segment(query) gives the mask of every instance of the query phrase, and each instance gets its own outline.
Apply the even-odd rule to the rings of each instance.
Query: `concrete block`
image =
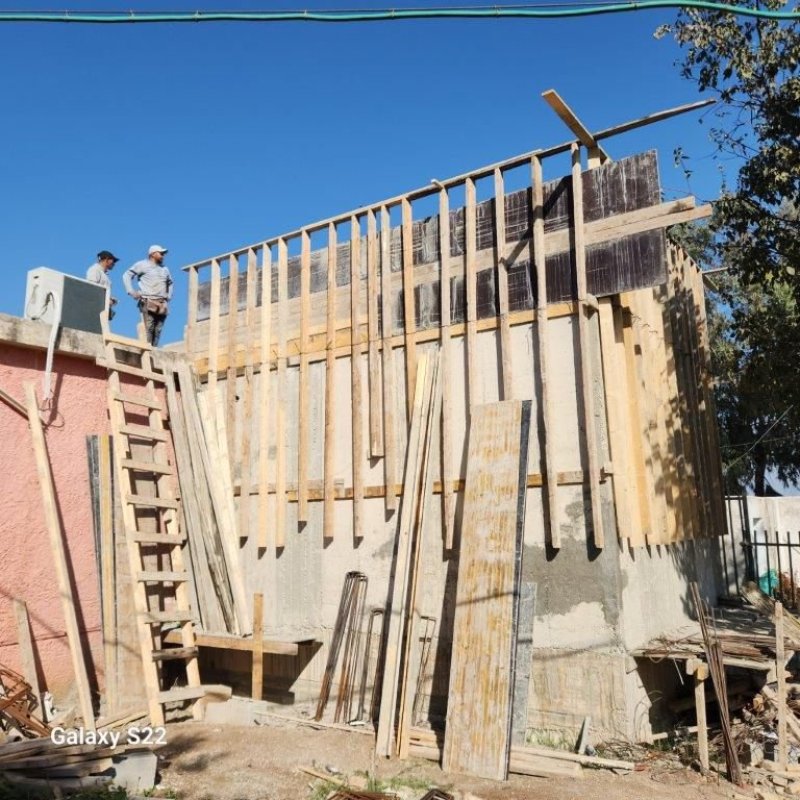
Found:
[[[247,698],[232,697],[225,702],[209,704],[206,709],[204,721],[210,724],[215,724],[245,726],[255,726],[257,714],[268,711],[270,705],[265,701],[254,701]]]
[[[149,751],[143,751],[114,756],[112,783],[116,786],[123,788],[128,792],[141,792],[154,789],[158,760],[156,753]]]

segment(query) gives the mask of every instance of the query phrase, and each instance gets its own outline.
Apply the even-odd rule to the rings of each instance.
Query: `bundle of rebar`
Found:
[[[365,639],[362,668],[359,692],[359,702],[356,716],[356,720],[364,720],[366,713],[366,690],[368,681],[375,621],[379,617],[383,620],[384,608],[373,608],[370,613]],[[377,675],[373,675],[373,691],[370,703],[369,716],[369,721],[374,720],[375,690],[378,681]],[[376,673],[378,663],[380,663],[380,651],[376,660]],[[381,627],[379,643],[383,632]]]
[[[357,669],[361,640],[361,627],[366,597],[367,577],[359,573],[355,573],[357,577],[347,621],[347,630],[343,650],[337,700],[334,717],[335,722],[348,722],[352,720],[351,711],[357,673]]]
[[[691,582],[690,587],[701,630],[709,670],[717,699],[729,780],[736,785],[742,785],[742,775],[732,731],[728,701],[726,678],[722,650],[719,641],[712,637],[712,633],[709,628],[705,605],[699,593],[697,582]]]
[[[356,615],[363,612],[363,599],[366,594],[367,578],[363,573],[352,571],[346,574],[339,606],[333,632],[316,711],[314,719],[320,721],[323,715],[329,699],[334,676],[343,642],[349,630],[357,630],[360,623],[360,616]],[[348,661],[347,655],[344,662]]]

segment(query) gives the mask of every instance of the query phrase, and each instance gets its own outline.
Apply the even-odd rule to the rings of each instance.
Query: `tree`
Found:
[[[660,35],[670,31],[685,51],[680,71],[703,91],[716,91],[719,100],[710,134],[719,158],[738,163],[735,185],[724,187],[707,228],[679,232],[678,238],[700,261],[722,268],[709,282],[709,329],[724,463],[730,491],[752,483],[757,494],[768,493],[767,471],[774,471],[782,482],[798,485],[800,476],[800,282],[796,278],[800,253],[800,26],[785,21],[742,18],[724,12],[682,10],[675,24],[659,30]],[[748,2],[753,7],[775,9],[786,7],[782,1]]]

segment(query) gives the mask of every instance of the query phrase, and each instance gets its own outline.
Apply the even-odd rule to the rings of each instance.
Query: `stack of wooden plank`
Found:
[[[0,775],[11,783],[37,788],[70,790],[103,786],[116,782],[123,763],[132,756],[149,755],[154,749],[153,745],[133,744],[119,744],[115,747],[92,744],[57,744],[49,737],[0,745]],[[149,788],[141,784],[140,789]]]

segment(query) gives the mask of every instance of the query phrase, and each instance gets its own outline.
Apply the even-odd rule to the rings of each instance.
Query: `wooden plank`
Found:
[[[386,495],[386,511],[395,511],[397,507],[397,497],[394,491],[397,481],[397,435],[395,425],[396,398],[395,393],[395,375],[392,348],[387,344],[393,333],[391,254],[391,222],[389,209],[385,206],[381,210],[381,250],[382,330],[383,401],[384,423],[384,460],[385,482],[390,491]]]
[[[536,278],[537,310],[535,320],[535,334],[537,341],[538,373],[540,398],[539,419],[540,443],[540,461],[547,490],[547,528],[550,546],[554,549],[561,549],[560,528],[560,510],[558,506],[556,453],[553,438],[555,419],[549,377],[549,335],[547,297],[547,278],[545,266],[545,240],[543,178],[541,161],[537,156],[531,159],[532,183],[532,209],[533,213],[532,230],[533,262],[536,266]]]
[[[408,758],[414,699],[414,688],[417,684],[421,658],[420,633],[422,622],[418,600],[418,593],[426,518],[432,496],[433,476],[431,449],[435,422],[441,417],[442,401],[440,365],[437,358],[433,365],[427,418],[423,432],[422,469],[419,486],[419,497],[416,502],[417,510],[409,564],[409,588],[407,596],[407,621],[405,639],[405,657],[402,662],[399,680],[399,706],[397,728],[397,750],[400,758]]]
[[[524,476],[526,472],[531,401],[510,401],[475,406],[471,418],[455,612],[447,721],[443,754],[443,770],[502,780],[507,778],[511,736],[511,705],[515,667],[514,660],[525,499]]]
[[[780,769],[784,770],[788,768],[787,715],[786,670],[786,658],[785,649],[783,604],[777,600],[774,609],[776,645],[777,700],[778,722],[777,726],[778,742],[778,764]]]
[[[302,231],[301,238],[300,293],[301,302],[300,313],[300,357],[299,390],[298,449],[297,455],[298,471],[298,524],[307,523],[308,515],[307,481],[308,477],[310,408],[309,407],[309,362],[308,358],[309,344],[310,292],[310,235],[308,231]]]
[[[694,674],[694,688],[698,738],[698,755],[701,766],[704,770],[709,770],[709,750],[706,705],[706,695],[705,688],[708,669],[707,665],[700,664]]]
[[[261,701],[263,694],[263,659],[264,651],[263,647],[264,639],[263,631],[264,613],[263,602],[264,598],[262,593],[255,593],[253,601],[253,638],[252,661],[252,689],[251,693],[253,701]]]
[[[502,171],[498,168],[494,174],[494,206],[497,270],[497,284],[500,331],[500,353],[502,388],[502,400],[509,400],[514,398],[513,383],[513,359],[509,316],[508,265],[505,256],[506,247],[505,226],[505,198],[504,179]]]
[[[32,638],[28,612],[26,602],[14,597],[13,603],[18,635],[18,641],[22,674],[26,681],[30,685],[37,704],[33,716],[40,721],[43,719],[43,706],[42,701],[43,695],[39,678]]]
[[[327,289],[326,296],[326,353],[325,398],[324,449],[324,484],[323,539],[333,539],[335,534],[334,501],[336,439],[336,372],[335,355],[336,297],[336,275],[337,233],[335,225],[330,224],[328,231]]]
[[[587,456],[588,482],[593,542],[596,548],[601,549],[604,545],[604,537],[601,502],[599,489],[600,467],[598,455],[594,400],[594,372],[591,360],[589,321],[587,316],[589,309],[586,282],[586,250],[585,245],[580,148],[575,144],[572,149],[572,195],[574,238],[574,252],[578,306],[578,318],[580,375],[584,437]]]
[[[197,267],[188,270],[188,277],[189,289],[187,319],[186,331],[185,336],[187,352],[192,352],[195,348],[195,337],[197,321],[199,277]]]
[[[249,485],[251,481],[251,441],[254,434],[252,421],[253,413],[253,386],[254,378],[253,347],[246,346],[245,353],[244,379],[242,390],[244,394],[240,436],[241,441],[240,468],[241,482]],[[246,299],[244,319],[244,329],[249,333],[255,325],[256,313],[256,250],[250,249],[247,255],[246,290]],[[251,511],[249,493],[245,493],[239,499],[239,538],[249,538],[251,525]]]
[[[352,437],[353,533],[355,539],[363,536],[364,488],[364,461],[366,454],[364,450],[364,424],[362,406],[363,385],[362,368],[362,349],[356,334],[361,325],[360,298],[361,279],[360,275],[361,241],[359,219],[354,216],[351,220],[350,261],[350,308],[352,339],[351,346],[351,377]]]
[[[119,677],[118,670],[118,642],[116,596],[115,586],[117,581],[115,561],[114,526],[114,490],[111,439],[107,434],[98,437],[98,470],[99,474],[101,587],[101,596],[105,685],[105,713],[112,713],[118,710],[119,702],[117,682]]]
[[[27,419],[27,412],[24,405],[18,401],[5,391],[0,388],[0,400],[2,400],[8,405]]]
[[[215,259],[211,261],[210,311],[208,349],[208,391],[215,395],[217,386],[218,374],[219,352],[220,317],[221,289],[220,263]]]
[[[281,549],[285,543],[286,522],[286,405],[289,401],[287,381],[287,335],[288,265],[288,253],[286,241],[280,238],[278,246],[278,332],[276,406],[276,506],[274,546]]]
[[[641,532],[645,539],[639,540],[631,539],[631,546],[647,543],[644,540],[652,534],[655,529],[653,521],[653,511],[651,503],[652,493],[648,478],[651,478],[644,450],[644,434],[646,426],[640,396],[640,385],[637,362],[635,334],[629,312],[624,313],[621,308],[615,315],[615,326],[618,338],[621,331],[625,358],[625,366],[627,399],[626,404],[629,416],[629,426],[633,432],[630,438],[631,450],[629,454],[632,472],[635,477],[636,495]]]
[[[425,441],[427,433],[425,429],[429,412],[435,367],[425,355],[418,358],[418,372],[415,384],[415,394],[408,441],[400,517],[397,534],[396,556],[390,609],[387,623],[388,631],[385,648],[383,677],[376,744],[376,754],[387,758],[395,755],[395,724],[397,716],[397,704],[400,688],[400,670],[403,657],[403,637],[406,625],[408,587],[414,526],[417,517]]]
[[[262,275],[260,329],[260,359],[259,380],[260,384],[259,405],[259,465],[258,543],[259,549],[266,549],[269,543],[268,528],[269,524],[268,507],[269,437],[270,403],[270,374],[272,322],[272,273],[271,250],[266,244],[262,250]]]
[[[196,638],[197,645],[202,647],[252,653],[254,646],[254,639],[230,635],[197,633]],[[263,639],[260,646],[264,654],[269,654],[291,656],[297,656],[304,642],[291,642]],[[166,643],[180,643],[180,638],[177,631],[168,631],[163,638]],[[309,642],[314,640],[305,640]]]
[[[571,131],[576,135],[578,139],[590,152],[591,157],[593,151],[597,154],[593,157],[597,159],[599,165],[610,158],[603,148],[599,145],[595,136],[587,129],[574,112],[559,95],[557,91],[550,89],[542,93],[542,97]]]
[[[373,458],[383,457],[384,453],[383,433],[382,390],[381,364],[379,349],[379,319],[378,302],[380,291],[377,271],[378,257],[378,245],[375,212],[371,209],[367,215],[367,296],[368,342],[370,454]]]
[[[401,202],[402,220],[402,230],[401,234],[402,252],[402,268],[405,346],[407,415],[410,421],[415,393],[416,365],[416,345],[414,337],[416,330],[414,273],[413,254],[413,229],[412,208],[409,200],[405,199]]]
[[[465,183],[465,278],[466,300],[466,339],[468,379],[468,402],[467,415],[468,419],[472,407],[478,402],[477,397],[478,364],[477,357],[477,284],[476,261],[477,235],[475,182],[469,178]]]
[[[79,707],[84,727],[94,731],[95,721],[86,665],[84,660],[80,634],[78,626],[74,595],[71,584],[66,552],[57,508],[55,492],[44,432],[41,422],[33,383],[25,382],[26,407],[32,438],[38,478],[42,497],[42,505],[46,527],[54,561],[57,585],[62,607],[79,702]]]
[[[614,496],[618,536],[622,541],[632,538],[637,541],[641,539],[641,531],[633,531],[634,515],[631,506],[629,487],[632,481],[628,459],[629,448],[628,437],[628,420],[627,409],[623,401],[625,390],[625,381],[621,373],[619,359],[621,354],[617,346],[613,307],[611,298],[601,298],[599,302],[599,315],[601,338],[602,362],[610,456],[613,467],[612,483]]]
[[[238,325],[238,297],[239,271],[238,256],[230,256],[229,261],[227,331],[227,350],[228,366],[226,376],[226,409],[225,420],[231,479],[235,480],[239,468],[236,416],[236,403],[238,394],[237,377],[235,366],[236,346],[236,333]]]
[[[442,188],[439,193],[439,228],[440,278],[440,368],[442,380],[441,447],[442,452],[440,473],[443,489],[444,545],[447,550],[453,549],[455,538],[456,499],[453,491],[453,481],[456,469],[453,452],[452,391],[453,374],[451,332],[450,249],[450,222],[449,197],[446,189]]]

